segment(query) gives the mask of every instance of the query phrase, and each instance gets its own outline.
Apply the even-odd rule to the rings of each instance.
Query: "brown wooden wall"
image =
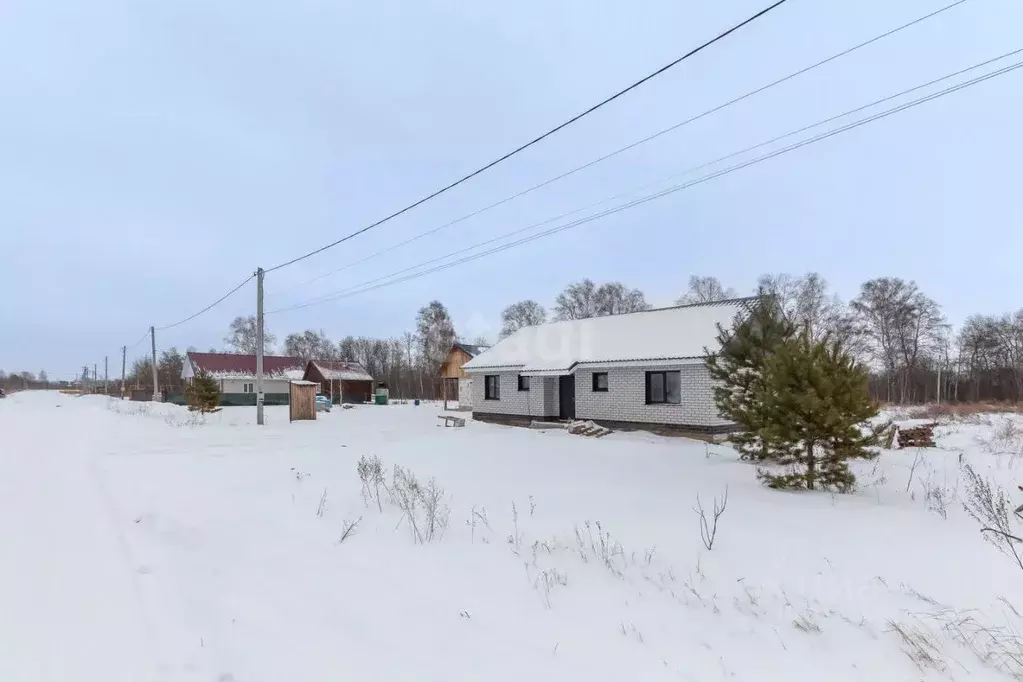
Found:
[[[302,384],[290,383],[290,389],[289,408],[291,421],[300,420],[316,420],[316,409],[315,400],[317,389],[317,385],[311,383],[307,385]]]
[[[348,380],[344,380],[340,382],[340,388],[343,402],[353,403],[364,402],[371,402],[373,399],[373,381]]]
[[[449,353],[448,357],[441,367],[439,376],[442,378],[452,378],[456,379],[463,378],[467,376],[462,367],[467,362],[471,359],[470,355],[459,348],[453,347]]]

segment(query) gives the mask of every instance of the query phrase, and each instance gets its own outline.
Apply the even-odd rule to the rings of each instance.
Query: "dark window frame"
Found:
[[[591,386],[592,392],[609,392],[609,387],[608,372],[594,372],[592,375],[592,382]],[[598,386],[598,377],[602,375],[605,379],[605,386],[602,388]]]
[[[517,380],[517,391],[523,391],[528,392],[530,389],[530,375],[518,375]],[[525,386],[523,386],[523,379],[525,379]]]
[[[500,400],[500,375],[485,375],[484,378],[484,400]],[[493,387],[493,392],[490,391],[491,387]]]
[[[646,404],[651,405],[659,405],[663,404],[672,405],[677,405],[681,403],[681,374],[680,370],[662,370],[660,371],[647,371],[645,374],[645,390]],[[679,393],[677,401],[668,401],[668,376],[670,374],[674,374],[679,376]],[[662,400],[653,400],[651,397],[651,376],[660,374],[662,382]]]

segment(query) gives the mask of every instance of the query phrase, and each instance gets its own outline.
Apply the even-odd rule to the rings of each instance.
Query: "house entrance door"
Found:
[[[575,375],[568,375],[559,377],[559,396],[560,408],[559,415],[561,419],[575,419]]]

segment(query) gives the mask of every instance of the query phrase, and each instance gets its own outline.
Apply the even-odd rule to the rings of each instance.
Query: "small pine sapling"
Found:
[[[814,341],[805,333],[781,344],[765,364],[766,379],[761,400],[762,419],[759,434],[764,447],[762,461],[788,468],[788,473],[775,473],[764,468],[759,471],[760,478],[773,488],[831,489],[846,493],[855,487],[855,478],[847,462],[853,459],[874,459],[878,453],[870,448],[877,443],[877,430],[860,428],[877,414],[877,406],[870,398],[867,390],[868,372],[845,352],[840,343],[828,340]]]
[[[207,370],[200,370],[192,379],[185,389],[186,402],[190,411],[206,414],[218,411],[221,398],[221,391],[218,383]]]
[[[764,397],[767,379],[766,364],[777,347],[795,337],[797,328],[784,316],[775,298],[762,292],[748,316],[736,322],[731,329],[718,325],[718,353],[707,353],[707,365],[710,376],[715,382],[714,399],[720,415],[739,425],[739,429],[729,436],[729,440],[739,452],[741,459],[759,461],[767,457],[761,435],[768,417],[764,409]]]

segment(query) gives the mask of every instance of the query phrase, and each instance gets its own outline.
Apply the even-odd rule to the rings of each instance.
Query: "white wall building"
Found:
[[[221,405],[256,405],[256,388],[255,383],[256,355],[247,354],[188,352],[183,366],[181,377],[186,382],[203,370],[219,382],[221,390]],[[265,355],[263,387],[265,405],[287,404],[291,381],[303,379],[305,366],[302,360],[297,357]]]
[[[734,425],[719,414],[713,400],[713,384],[705,364],[707,351],[717,348],[718,325],[728,328],[747,313],[755,299],[748,298],[676,307],[619,315],[557,322],[520,329],[462,367],[472,376],[473,410],[476,419],[506,423],[526,423],[537,420],[586,419],[617,428],[657,427],[705,433],[727,432]]]

